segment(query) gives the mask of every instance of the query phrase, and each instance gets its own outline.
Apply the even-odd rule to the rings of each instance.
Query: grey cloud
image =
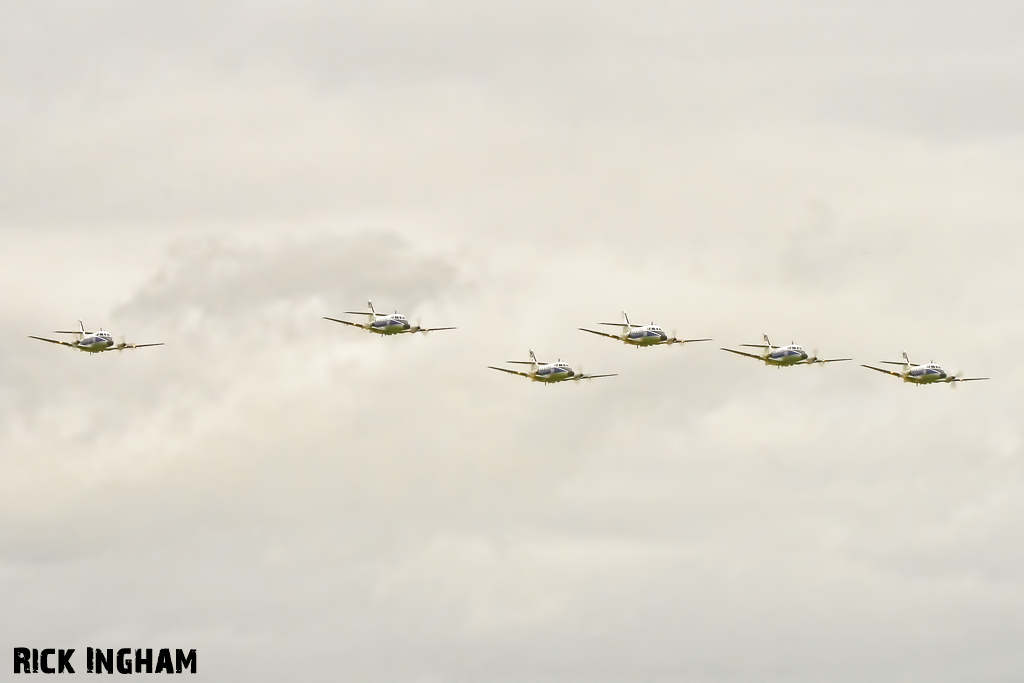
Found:
[[[665,170],[675,186],[699,182],[744,128],[755,138],[784,121],[805,129],[817,125],[892,130],[944,144],[1012,135],[1019,67],[1011,28],[1020,17],[1012,6],[994,2],[965,12],[952,5],[924,11],[916,4],[824,10],[813,3],[788,4],[788,12],[747,2],[716,8],[645,6],[627,11],[619,5],[438,5],[204,4],[152,9],[112,2],[99,9],[79,5],[59,14],[29,6],[9,8],[7,58],[0,60],[8,101],[2,121],[15,133],[5,137],[0,214],[7,222],[41,225],[89,222],[106,218],[162,224],[205,218],[291,217],[335,210],[378,211],[385,207],[449,215],[479,203],[529,208],[532,195],[551,213],[548,178],[577,178],[576,187],[558,186],[561,203],[601,204],[613,184],[643,175],[639,196],[666,182]],[[798,136],[788,147],[816,144]]]

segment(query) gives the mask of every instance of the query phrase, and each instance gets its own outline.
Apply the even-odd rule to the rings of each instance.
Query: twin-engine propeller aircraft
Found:
[[[598,324],[621,327],[621,334],[612,334],[578,327],[579,330],[621,341],[626,344],[632,345],[638,348],[644,346],[682,344],[693,342],[711,341],[711,339],[677,339],[675,333],[670,338],[660,326],[653,324],[643,326],[630,323],[627,314],[623,311],[623,322],[619,323],[602,322]]]
[[[530,365],[531,369],[527,372],[523,372],[492,366],[488,368],[515,375],[521,376],[536,382],[553,383],[568,380],[577,381],[581,380],[617,376],[613,374],[587,375],[581,371],[576,374],[568,364],[560,360],[550,363],[538,361],[532,348],[529,352],[531,361],[505,361],[508,363]]]
[[[345,311],[346,314],[370,316],[371,320],[366,324],[357,323],[324,316],[324,319],[359,328],[382,335],[391,335],[407,333],[426,333],[436,331],[456,329],[455,327],[423,328],[418,324],[412,327],[406,317],[396,311],[391,314],[377,314],[374,309],[372,301],[368,301],[368,311]]]
[[[139,348],[163,345],[163,343],[133,344],[126,343],[123,338],[119,343],[115,344],[111,335],[106,331],[101,329],[94,332],[87,332],[81,320],[79,320],[80,330],[76,331],[55,331],[54,334],[65,334],[76,335],[76,340],[69,342],[29,335],[30,338],[68,347],[91,353],[97,353],[115,350],[120,351]]]
[[[903,361],[880,361],[881,363],[902,366],[901,371],[897,372],[862,364],[863,367],[900,378],[904,381],[917,384],[952,383],[960,382],[988,380],[990,378],[965,378],[959,377],[954,374],[947,374],[938,364],[931,362],[924,365],[916,365],[909,361],[907,352],[903,351]]]
[[[850,361],[850,358],[828,359],[819,359],[815,355],[809,356],[800,345],[793,343],[787,346],[779,347],[772,345],[767,334],[763,334],[764,343],[760,345],[752,344],[741,344],[741,346],[762,349],[761,355],[757,355],[725,348],[721,350],[762,361],[767,365],[781,366],[821,364],[835,362]]]

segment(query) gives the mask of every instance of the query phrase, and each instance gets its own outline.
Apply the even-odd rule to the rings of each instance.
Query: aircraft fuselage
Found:
[[[534,381],[552,383],[570,379],[575,376],[574,371],[565,363],[553,363],[538,367],[536,371],[531,374],[531,379]]]
[[[808,359],[808,356],[801,346],[795,345],[791,345],[770,350],[763,358],[766,364],[778,366],[786,366],[800,363]]]
[[[936,364],[930,364],[919,366],[912,366],[903,376],[904,381],[919,384],[925,384],[946,381],[948,376],[941,367]]]
[[[411,327],[405,316],[395,315],[378,317],[371,322],[368,327],[369,331],[384,335],[392,335],[402,333],[408,331]]]
[[[81,340],[74,343],[80,350],[92,353],[97,353],[105,351],[114,345],[113,339],[109,334],[102,332],[87,335]]]
[[[660,327],[654,326],[646,326],[633,329],[626,333],[623,339],[625,343],[637,346],[647,346],[660,344],[666,342],[668,337]]]

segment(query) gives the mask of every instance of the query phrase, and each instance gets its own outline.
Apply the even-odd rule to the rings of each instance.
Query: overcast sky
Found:
[[[1024,244],[1024,6],[1009,2],[177,2],[173,3],[0,1],[0,332],[0,633],[5,647],[196,647],[201,681],[751,682],[1018,682],[1024,669],[1024,384],[1021,255]],[[430,326],[458,325],[458,331],[384,339],[323,320],[368,301]],[[858,362],[776,370],[718,350],[762,335]],[[548,388],[486,369],[531,350],[614,378]],[[634,320],[713,343],[637,350],[577,331],[625,312]],[[92,356],[26,339],[75,326],[78,319],[136,343],[164,341],[164,347]],[[991,382],[917,388],[859,367],[901,354]]]

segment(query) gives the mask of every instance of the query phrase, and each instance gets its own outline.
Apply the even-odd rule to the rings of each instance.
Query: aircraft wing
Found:
[[[324,316],[324,319],[343,324],[363,329],[369,329],[370,325],[361,324],[343,320],[333,318]]]
[[[904,376],[899,373],[871,366],[865,365],[861,365],[863,367],[874,370],[881,373],[888,374],[893,376],[902,378]]]
[[[854,359],[848,358],[842,358],[838,359],[816,359],[803,361],[801,364],[812,364],[827,363],[836,362],[851,361]]]
[[[682,344],[696,342],[700,342],[711,341],[713,340],[709,338],[705,339],[687,339],[681,340],[673,338],[666,343],[677,344]]]
[[[524,377],[528,378],[532,377],[527,373],[525,373],[508,369],[492,366],[488,366],[488,368],[498,370],[507,373]]]
[[[47,342],[65,346],[72,348],[78,348],[76,344],[62,341],[49,339],[35,336],[29,335],[29,339],[30,338]]]
[[[617,376],[617,373],[615,374],[586,375],[582,374],[576,375],[571,378],[571,380],[576,381],[587,379],[591,379]]]
[[[415,328],[410,328],[406,333],[415,333],[419,332],[424,333],[438,331],[458,329],[455,327],[450,327],[428,328],[417,327]]]
[[[752,358],[761,361],[765,359],[761,356],[734,350],[722,347],[721,349],[735,354]]]
[[[953,378],[947,381],[955,382],[976,381],[987,380],[991,378]]]
[[[107,348],[106,351],[130,349],[149,347],[164,345],[164,343],[148,343],[146,344],[131,344],[117,345]]]
[[[622,339],[621,335],[616,335],[587,329],[585,328],[578,328],[579,330],[588,332],[593,334],[602,336],[614,339],[621,341]]]

